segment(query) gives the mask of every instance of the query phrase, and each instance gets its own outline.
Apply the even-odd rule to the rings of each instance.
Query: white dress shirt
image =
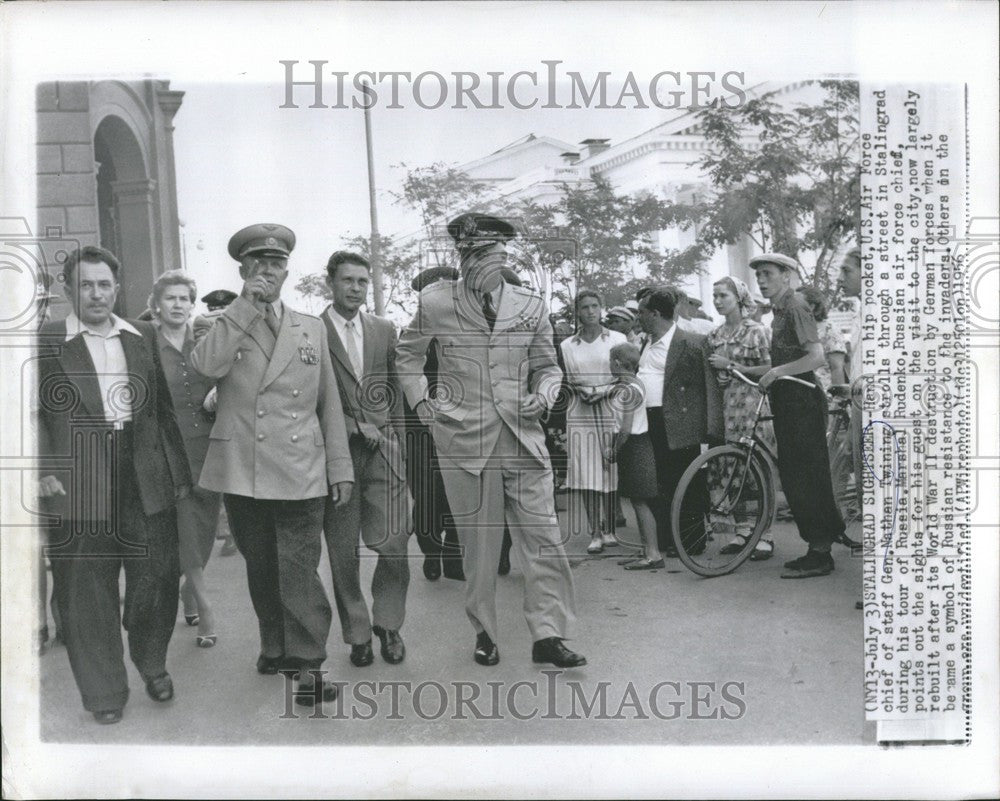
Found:
[[[662,337],[654,342],[648,342],[641,354],[638,371],[638,376],[645,388],[645,404],[647,408],[662,406],[665,367],[668,353],[677,325],[673,324]]]
[[[94,364],[106,420],[117,427],[133,418],[131,394],[128,390],[128,368],[120,337],[124,330],[138,336],[142,336],[131,324],[114,315],[110,316],[111,328],[107,333],[100,333],[86,326],[73,312],[66,319],[66,342],[82,335]]]
[[[356,347],[356,354],[361,363],[353,364],[355,377],[361,379],[363,370],[364,338],[362,323],[362,314],[359,310],[354,316],[353,320],[349,321],[342,316],[331,305],[328,310],[328,314],[350,359],[351,349],[348,344],[351,337]],[[352,326],[347,326],[350,321]]]

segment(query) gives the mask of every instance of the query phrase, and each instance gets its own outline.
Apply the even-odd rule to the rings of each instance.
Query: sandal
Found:
[[[773,557],[774,551],[774,545],[772,541],[762,540],[757,543],[753,552],[750,557],[750,561],[765,561]]]
[[[746,537],[740,534],[736,534],[731,542],[721,549],[719,553],[722,555],[733,555],[739,553],[745,546],[747,541]]]
[[[644,558],[636,562],[626,565],[624,569],[632,571],[643,570],[652,570],[664,568],[665,564],[664,560],[662,558],[654,561],[647,558]]]

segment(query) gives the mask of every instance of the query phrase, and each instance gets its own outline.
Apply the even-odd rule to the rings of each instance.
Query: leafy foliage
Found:
[[[700,131],[707,140],[709,152],[700,162],[710,183],[704,196],[687,207],[698,222],[698,240],[706,255],[724,245],[738,242],[746,234],[761,250],[782,252],[796,259],[805,251],[816,251],[815,265],[804,264],[808,278],[824,289],[830,288],[836,267],[832,261],[840,246],[856,237],[860,208],[860,174],[858,114],[858,83],[848,81],[824,81],[819,84],[825,94],[815,105],[800,104],[787,109],[773,93],[750,99],[740,109],[709,108],[700,114]]]

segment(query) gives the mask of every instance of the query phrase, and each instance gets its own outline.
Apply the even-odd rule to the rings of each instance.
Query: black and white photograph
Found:
[[[8,797],[179,797],[971,797],[997,793],[998,424],[997,10],[984,3],[233,3],[29,2],[0,6],[4,51],[0,297],[4,790]]]

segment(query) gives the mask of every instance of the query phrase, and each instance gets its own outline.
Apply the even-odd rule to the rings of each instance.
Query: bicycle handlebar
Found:
[[[736,369],[731,369],[730,374],[738,378],[750,386],[756,389],[761,390],[759,383],[753,381]],[[780,376],[774,381],[791,381],[813,389],[817,388],[816,384],[791,376]]]

